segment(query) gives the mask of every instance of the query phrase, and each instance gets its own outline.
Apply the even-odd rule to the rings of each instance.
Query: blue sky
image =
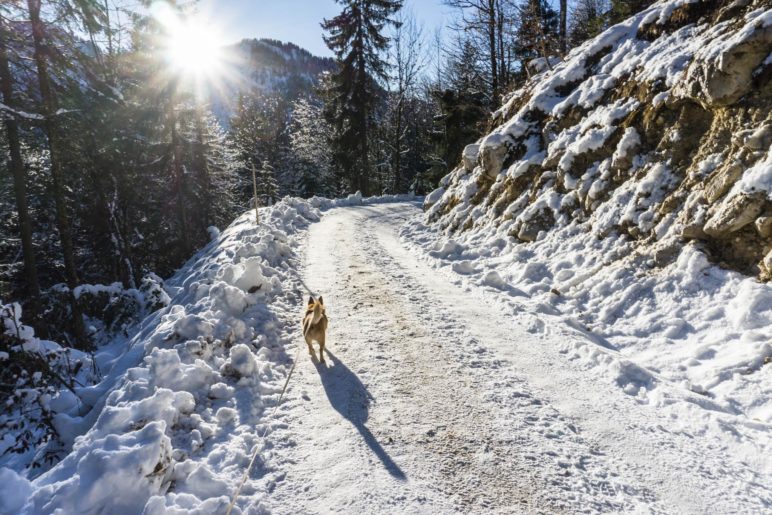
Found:
[[[219,30],[230,43],[245,38],[259,38],[264,37],[293,42],[317,55],[331,56],[322,39],[322,30],[319,24],[325,18],[331,18],[339,13],[342,7],[333,0],[203,0],[199,3],[201,12],[211,13],[211,17],[217,20]],[[442,0],[405,0],[406,9],[413,12],[418,20],[424,24],[427,36],[431,34],[435,27],[446,25],[450,10],[442,4]]]

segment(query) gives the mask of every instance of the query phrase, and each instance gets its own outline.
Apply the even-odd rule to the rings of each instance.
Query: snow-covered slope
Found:
[[[302,294],[295,252],[307,224],[318,219],[318,211],[306,201],[287,199],[272,207],[261,210],[262,224],[256,227],[253,212],[246,212],[165,283],[172,296],[169,306],[150,317],[96,390],[103,397],[95,399],[90,421],[72,421],[71,428],[94,423],[87,432],[75,439],[72,451],[63,461],[30,483],[4,468],[0,488],[0,513],[49,513],[60,509],[68,513],[117,513],[162,512],[162,506],[200,506],[206,512],[225,505],[257,439],[256,428],[265,408],[277,399],[290,357],[286,348],[291,343],[287,331],[295,325]],[[63,420],[58,427],[69,427]]]
[[[711,398],[729,412],[772,423],[772,355],[772,283],[772,237],[772,5],[768,0],[706,1],[662,1],[573,50],[565,61],[533,78],[495,114],[496,130],[464,151],[463,161],[426,200],[427,224],[444,232],[440,239],[420,225],[410,228],[407,235],[456,273],[532,305],[537,312],[561,314],[564,319],[646,370],[640,381],[619,383],[628,392],[655,403],[652,393],[659,381],[669,381]],[[590,345],[565,350],[590,366],[607,366]]]

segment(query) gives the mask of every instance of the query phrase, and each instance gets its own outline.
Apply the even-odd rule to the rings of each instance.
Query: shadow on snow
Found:
[[[326,350],[331,366],[326,366],[318,361],[316,354],[312,355],[312,360],[319,374],[327,396],[333,408],[355,426],[368,446],[379,459],[388,472],[395,478],[399,480],[406,480],[406,475],[390,457],[364,423],[368,420],[369,406],[372,396],[360,379],[333,354]]]

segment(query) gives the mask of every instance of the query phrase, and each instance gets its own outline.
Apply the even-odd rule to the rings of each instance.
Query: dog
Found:
[[[309,354],[314,354],[312,343],[314,341],[318,342],[320,349],[319,354],[321,363],[325,363],[324,353],[325,339],[328,322],[322,296],[320,296],[316,302],[311,295],[309,299],[302,323],[303,334],[309,350]]]

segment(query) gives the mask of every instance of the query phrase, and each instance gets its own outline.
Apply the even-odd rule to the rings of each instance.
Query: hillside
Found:
[[[526,297],[541,312],[560,313],[577,327],[593,333],[599,342],[646,367],[644,390],[665,379],[721,402],[727,410],[767,421],[772,420],[769,392],[770,329],[772,325],[772,164],[772,4],[768,1],[660,2],[573,50],[562,63],[531,78],[495,115],[495,130],[464,150],[463,161],[425,201],[427,226],[444,232],[440,239],[413,228],[410,235],[452,270],[490,287]],[[578,353],[592,366],[604,366],[586,348]],[[629,384],[630,394],[638,394],[640,385]]]
[[[499,126],[489,135],[464,151],[464,164],[453,172],[427,202],[431,218],[452,231],[479,230],[496,222],[499,232],[526,242],[536,241],[540,233],[578,222],[603,239],[613,233],[624,236],[641,253],[655,257],[658,267],[674,261],[681,246],[692,240],[721,265],[766,279],[772,278],[772,181],[770,177],[772,132],[772,53],[772,14],[769,1],[695,2],[677,0],[656,5],[574,50],[562,64],[533,78],[494,115]]]
[[[270,39],[246,39],[225,49],[225,59],[231,71],[230,78],[211,93],[212,106],[221,123],[227,124],[228,118],[233,114],[239,94],[254,91],[277,96],[284,99],[293,100],[299,97],[311,95],[322,73],[332,71],[336,63],[331,59],[316,56],[292,43],[287,43]]]
[[[68,246],[66,207],[74,208],[76,262],[49,252],[48,266],[77,268],[78,276],[39,294],[46,304],[0,301],[0,514],[483,513],[768,513],[772,503],[772,0],[661,0],[563,56],[529,61],[527,82],[507,96],[477,143],[457,138],[460,163],[426,199],[410,194],[336,198],[286,196],[280,199],[248,182],[271,186],[273,169],[266,156],[315,180],[329,172],[331,196],[370,179],[389,162],[366,159],[386,132],[367,133],[367,103],[347,103],[347,94],[373,90],[340,87],[310,103],[292,101],[312,92],[320,77],[338,64],[277,40],[245,40],[229,49],[232,75],[200,58],[209,47],[202,24],[166,20],[170,50],[199,37],[206,44],[180,56],[128,54],[123,101],[115,105],[82,84],[87,103],[57,75],[54,85],[71,93],[70,104],[96,107],[26,116],[10,101],[6,113],[45,125],[21,132],[36,209],[58,210],[43,234]],[[174,63],[213,88],[208,104],[225,125],[237,105],[229,136],[200,116],[200,97],[173,94],[182,74],[157,71]],[[365,16],[353,0],[335,22],[349,29],[397,13],[397,3]],[[500,10],[499,36],[524,22],[523,3],[480,2]],[[418,107],[396,116],[394,156],[400,156],[403,120],[440,120]],[[101,265],[103,275],[127,280],[83,285],[86,257]],[[40,194],[62,171],[68,196]],[[424,166],[406,158],[381,184]],[[82,320],[86,338],[48,330]],[[415,124],[405,137],[449,126]],[[432,161],[435,147],[416,143],[414,151]],[[355,116],[315,125],[334,111]],[[15,207],[21,214],[25,195],[19,186]],[[339,146],[335,138],[344,135],[358,145]],[[152,272],[176,267],[168,278]]]

